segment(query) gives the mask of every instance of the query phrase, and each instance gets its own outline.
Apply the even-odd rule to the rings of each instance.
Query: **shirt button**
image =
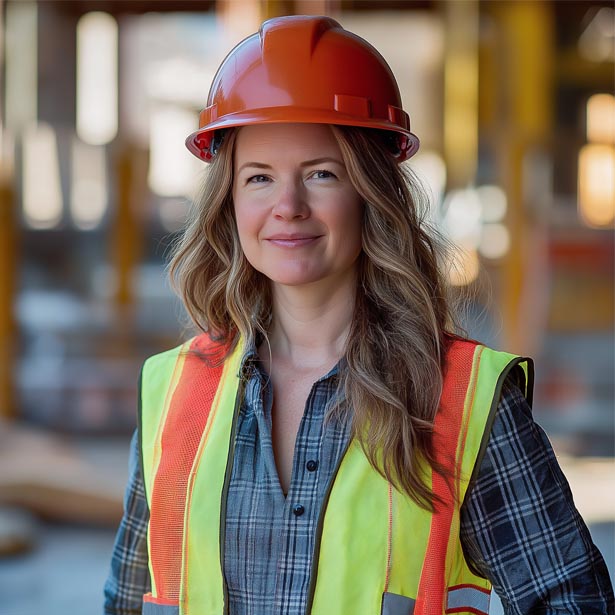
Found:
[[[298,504],[293,507],[293,514],[298,517],[304,514],[305,510],[304,506],[300,504]]]
[[[308,460],[306,464],[306,469],[310,472],[314,472],[317,468],[319,463],[315,460]]]

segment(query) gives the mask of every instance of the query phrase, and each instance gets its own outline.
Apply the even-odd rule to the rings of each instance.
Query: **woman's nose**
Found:
[[[290,182],[283,186],[278,194],[272,211],[273,215],[281,219],[291,220],[294,219],[303,219],[309,217],[309,207],[306,198],[305,190],[302,184],[297,182]]]

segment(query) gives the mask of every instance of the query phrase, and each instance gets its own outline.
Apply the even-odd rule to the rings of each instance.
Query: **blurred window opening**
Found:
[[[511,241],[509,230],[503,221],[507,212],[508,207],[506,195],[500,186],[493,185],[484,185],[477,187],[470,187],[460,190],[452,190],[446,195],[442,207],[443,214],[442,229],[458,250],[454,256],[454,262],[449,274],[449,281],[455,286],[468,285],[476,280],[480,272],[480,262],[479,255],[487,259],[497,261],[506,256],[510,249]]]
[[[116,20],[109,14],[102,12],[90,12],[81,18],[77,26],[77,133],[84,142],[94,145],[106,144],[113,140],[117,133],[118,125],[118,28]]]
[[[151,113],[158,111],[163,104],[180,107],[194,112],[189,132],[194,131],[198,125],[198,112],[205,106],[209,86],[218,65],[222,60],[227,50],[237,41],[228,41],[225,32],[216,15],[206,14],[164,14],[148,13],[143,15],[128,16],[123,20],[121,33],[122,63],[121,79],[122,136],[144,148],[150,144]]]
[[[585,224],[591,227],[611,227],[615,221],[615,97],[609,94],[597,94],[590,97],[587,104],[587,139],[589,143],[582,148],[579,154],[578,189],[578,208],[580,217]]]
[[[506,255],[510,247],[510,234],[506,226],[500,223],[488,223],[483,226],[480,242],[478,249],[481,255],[490,259],[500,259]]]
[[[481,212],[483,221],[489,223],[493,223],[502,221],[506,215],[508,206],[506,194],[501,187],[494,185],[484,185],[478,187],[476,191],[481,205]]]
[[[446,166],[442,157],[435,151],[422,149],[407,163],[429,195],[429,218],[431,223],[439,227],[441,223],[439,216],[441,209],[441,205],[445,190],[446,182]]]
[[[446,197],[444,203],[444,217],[443,224],[444,230],[453,242],[465,248],[474,250],[478,247],[481,228],[481,204],[475,189],[470,188],[462,190],[452,190]]]
[[[615,145],[615,96],[605,93],[601,93],[590,97],[587,104],[587,141],[595,143],[603,143]]]
[[[184,145],[185,137],[198,127],[198,112],[205,106],[208,89],[217,67],[227,51],[236,41],[227,40],[232,34],[226,28],[219,14],[148,14],[126,17],[121,31],[122,67],[121,98],[123,123],[122,138],[149,152],[147,182],[151,195],[149,202],[152,230],[148,238],[148,251],[157,263],[161,260],[160,242],[162,235],[178,231],[185,221],[190,199],[194,193],[199,176],[204,170],[203,164],[188,152]]]
[[[23,136],[23,159],[22,163],[23,197],[23,214],[28,225],[35,229],[51,229],[57,227],[62,218],[63,208],[63,200],[61,188],[56,132],[49,124],[39,124],[25,129]]]
[[[579,155],[579,212],[582,219],[587,225],[595,227],[611,227],[615,219],[615,147],[601,144],[590,144],[583,147]]]
[[[99,226],[108,208],[107,172],[106,167],[106,154],[104,146],[89,145],[82,142],[78,139],[74,139],[72,144],[71,161],[71,198],[70,205],[71,215],[75,226],[81,230],[90,230]]]
[[[150,161],[148,181],[150,188],[157,194],[163,196],[184,196],[192,193],[197,173],[202,167],[202,163],[191,154],[184,145],[186,136],[193,132],[198,122],[196,114],[177,105],[167,104],[158,104],[151,110],[150,141]]]
[[[37,121],[37,87],[38,69],[37,56],[38,52],[37,35],[38,22],[37,3],[33,2],[7,2],[6,7],[6,47],[5,82],[6,86],[5,101],[6,125],[16,136],[23,129]]]

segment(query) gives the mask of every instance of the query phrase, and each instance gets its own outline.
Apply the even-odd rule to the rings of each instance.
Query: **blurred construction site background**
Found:
[[[135,425],[137,376],[144,357],[173,346],[189,334],[179,301],[172,295],[164,271],[170,245],[181,228],[203,166],[184,149],[184,137],[196,127],[216,67],[234,44],[257,29],[262,19],[287,14],[328,14],[375,45],[390,62],[421,145],[420,153],[408,163],[431,190],[433,220],[460,248],[451,283],[471,291],[466,326],[470,334],[494,347],[534,357],[537,366],[535,417],[548,433],[570,481],[576,501],[613,573],[615,504],[614,427],[614,337],[615,101],[614,97],[615,11],[611,0],[558,1],[416,0],[113,0],[0,0],[0,455],[0,612],[15,615],[101,612],[101,596],[127,473],[128,440]]]

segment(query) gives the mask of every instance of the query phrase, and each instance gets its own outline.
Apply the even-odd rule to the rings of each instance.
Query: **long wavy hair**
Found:
[[[453,321],[441,264],[445,243],[426,221],[428,199],[412,172],[396,163],[385,134],[379,131],[351,127],[331,126],[352,183],[364,201],[362,248],[358,265],[358,282],[353,317],[340,374],[341,403],[330,410],[331,414],[351,416],[353,436],[357,438],[372,466],[393,485],[429,511],[440,501],[431,491],[425,464],[447,478],[434,453],[432,440],[433,426],[442,390],[444,356]],[[204,179],[189,223],[175,245],[169,269],[171,283],[180,296],[194,325],[224,343],[230,353],[241,339],[253,344],[257,336],[266,338],[271,322],[271,291],[269,280],[249,264],[240,247],[232,203],[233,155],[237,130],[229,129]]]

